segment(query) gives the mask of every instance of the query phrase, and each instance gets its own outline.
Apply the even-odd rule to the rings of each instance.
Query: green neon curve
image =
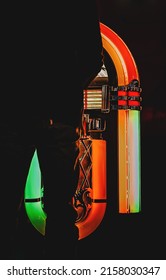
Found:
[[[26,182],[25,189],[24,197],[25,205],[26,212],[33,226],[43,235],[45,235],[45,230],[46,218],[47,216],[43,209],[42,199],[43,195],[43,187],[41,177],[41,173],[38,160],[37,154],[36,150],[35,152],[32,159],[29,171]]]

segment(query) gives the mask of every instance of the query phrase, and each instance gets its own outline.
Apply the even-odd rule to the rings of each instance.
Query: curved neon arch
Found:
[[[122,213],[136,212],[140,211],[140,112],[133,110],[118,110],[118,152],[119,156],[118,160],[119,186],[119,212]],[[92,140],[92,156],[93,160],[92,181],[92,208],[85,220],[76,223],[79,229],[80,240],[92,233],[100,224],[104,216],[106,208],[106,145],[105,141],[97,140]],[[101,35],[104,48],[111,57],[116,69],[118,78],[118,85],[121,86],[128,85],[131,81],[135,79],[139,81],[139,77],[137,67],[131,53],[126,45],[120,37],[111,29],[102,23],[100,23]],[[36,152],[35,153],[30,168],[25,188],[25,207],[29,218],[34,227],[42,234],[45,235],[45,225],[47,216],[43,209],[42,200],[42,195],[41,191],[42,187],[40,170]],[[100,159],[102,161],[103,170],[101,170]],[[105,155],[104,160],[103,159],[103,150]],[[100,170],[99,174],[97,170]]]
[[[141,160],[140,151],[140,111],[136,110],[118,110],[118,168],[119,178],[118,182],[119,196],[119,213],[126,213],[139,212],[141,209],[141,169],[140,164]],[[128,85],[131,81],[136,80],[140,83],[139,77],[138,70],[134,59],[130,51],[122,39],[112,30],[105,25],[101,23],[100,25],[103,43],[104,47],[112,59],[116,69],[118,78],[118,86],[123,86]]]

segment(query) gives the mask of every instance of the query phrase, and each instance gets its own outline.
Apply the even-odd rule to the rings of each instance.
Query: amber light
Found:
[[[107,189],[106,186],[106,142],[105,140],[97,139],[91,139],[92,143],[91,155],[92,159],[92,187],[91,185],[92,191],[92,207],[86,219],[80,222],[76,223],[79,229],[79,239],[81,239],[87,236],[93,232],[98,227],[102,220],[104,216],[106,208]]]

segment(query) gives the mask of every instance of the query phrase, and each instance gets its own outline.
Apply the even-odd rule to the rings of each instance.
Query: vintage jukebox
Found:
[[[107,158],[109,155],[107,152],[107,142],[104,138],[104,132],[108,129],[107,120],[111,115],[113,111],[117,113],[117,144],[118,154],[117,163],[118,182],[117,184],[118,194],[117,198],[118,202],[118,213],[136,213],[141,211],[141,159],[140,126],[141,96],[141,90],[139,76],[136,64],[130,51],[122,39],[111,29],[102,23],[100,23],[101,32],[104,49],[113,62],[116,71],[117,79],[117,85],[115,86],[110,84],[106,67],[103,65],[101,71],[84,92],[84,111],[82,117],[83,128],[79,143],[80,147],[80,159],[79,157],[80,171],[79,180],[76,192],[73,198],[73,206],[77,211],[76,225],[79,229],[80,240],[94,232],[101,222],[105,214],[106,208],[109,202],[107,199],[107,174],[109,177],[109,171],[107,167]],[[43,203],[44,187],[42,184],[42,180],[36,152],[35,151],[31,164],[25,188],[25,192],[24,199],[26,212],[32,224],[41,234],[45,235],[45,227],[47,215],[44,211]]]

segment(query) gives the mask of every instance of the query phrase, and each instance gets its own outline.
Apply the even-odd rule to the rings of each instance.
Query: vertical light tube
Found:
[[[118,113],[118,188],[119,208],[119,212],[122,213],[127,213],[129,208],[128,201],[128,191],[129,187],[128,174],[129,170],[128,165],[128,111],[126,110],[119,110]]]
[[[106,179],[106,141],[101,139],[92,139],[92,190],[93,200],[105,200],[107,196]]]
[[[141,150],[140,135],[140,111],[130,110],[129,113],[129,121],[128,125],[129,135],[129,166],[130,170],[129,179],[129,212],[140,212],[141,208],[140,201],[141,203],[141,155],[140,148]]]

